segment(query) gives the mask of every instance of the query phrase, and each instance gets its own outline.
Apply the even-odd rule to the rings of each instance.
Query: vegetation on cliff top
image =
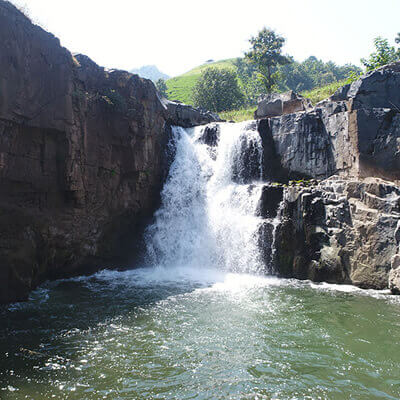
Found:
[[[226,111],[219,113],[220,118],[227,121],[242,122],[242,121],[251,120],[254,118],[254,113],[257,107],[255,106],[251,106],[253,107],[244,108],[236,110]]]
[[[301,95],[306,98],[310,99],[313,105],[331,96],[341,87],[345,85],[350,82],[347,80],[342,80],[327,85],[322,87],[317,88],[307,91],[302,92]]]
[[[380,37],[374,39],[375,50],[367,59],[363,58],[361,60],[362,64],[365,66],[367,71],[373,70],[380,67],[385,65],[400,60],[400,48],[396,49],[394,46],[390,46],[388,40]],[[400,43],[400,34],[395,38],[396,43]]]
[[[166,80],[168,98],[171,100],[177,100],[187,104],[194,105],[193,92],[197,82],[201,76],[201,73],[212,67],[220,69],[229,69],[237,72],[238,82],[243,92],[244,96],[243,108],[253,107],[256,103],[257,98],[265,91],[256,76],[257,72],[255,65],[246,62],[244,58],[234,58],[215,62],[207,63],[195,68],[180,76]],[[279,78],[277,82],[277,91],[281,92],[289,90],[300,92],[323,86],[346,79],[353,71],[360,73],[361,69],[352,65],[339,66],[332,62],[326,63],[312,56],[302,62],[298,62],[292,59],[291,63],[286,65],[280,66],[280,71]]]
[[[244,58],[234,58],[215,62],[211,61],[193,69],[180,76],[167,80],[163,91],[169,99],[178,101],[220,113],[221,117],[227,120],[241,121],[252,118],[257,100],[262,94],[273,92],[282,92],[290,90],[300,93],[314,104],[330,96],[340,87],[358,78],[362,72],[360,68],[350,64],[339,66],[332,61],[324,62],[312,56],[299,63],[290,56],[282,54],[282,47],[285,39],[271,30],[264,28],[254,37],[250,39],[251,49],[246,53]],[[375,41],[375,51],[367,58],[361,60],[367,71],[400,59],[400,49],[389,45],[388,40],[377,37]],[[400,44],[400,33],[395,41]]]
[[[329,97],[334,94],[336,90],[350,82],[351,77],[350,79],[334,82],[325,86],[313,89],[309,91],[305,91],[300,93],[303,97],[310,99],[313,105]],[[255,106],[244,108],[236,110],[225,111],[218,114],[223,119],[229,121],[241,122],[246,120],[250,120],[254,118],[254,113],[257,107]]]

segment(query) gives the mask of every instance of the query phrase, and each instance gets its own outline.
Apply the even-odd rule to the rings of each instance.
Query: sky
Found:
[[[388,38],[393,45],[396,34],[400,31],[400,0],[249,0],[104,0],[11,0],[15,5],[24,7],[32,19],[59,38],[63,46],[74,52],[86,54],[101,66],[128,70],[152,63],[169,76],[177,76],[210,59],[218,60],[242,56],[249,47],[248,39],[265,26],[273,29],[286,38],[284,52],[300,61],[312,55],[326,61],[331,60],[339,64],[352,63],[360,65],[360,58],[368,56],[373,50],[373,39],[378,36]]]

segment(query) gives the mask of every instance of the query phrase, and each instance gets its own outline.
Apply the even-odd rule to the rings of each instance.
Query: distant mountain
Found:
[[[165,80],[170,78],[169,77],[168,75],[163,73],[154,65],[147,65],[137,69],[133,69],[129,72],[136,74],[137,74],[142,77],[145,78],[152,80],[154,82],[161,78]]]

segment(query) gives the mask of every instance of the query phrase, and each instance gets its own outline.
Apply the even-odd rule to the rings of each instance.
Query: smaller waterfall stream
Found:
[[[204,268],[217,268],[238,272],[262,272],[266,267],[259,247],[259,231],[264,220],[256,215],[262,188],[262,144],[254,122],[238,124],[226,123],[215,125],[211,128],[213,137],[209,141],[205,136],[205,126],[186,130],[178,127],[173,127],[173,133],[176,144],[176,155],[170,169],[170,173],[162,193],[162,205],[156,214],[155,223],[147,229],[146,236],[148,263],[152,265]]]

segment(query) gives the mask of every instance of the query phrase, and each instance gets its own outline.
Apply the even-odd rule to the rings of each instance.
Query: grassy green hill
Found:
[[[236,59],[234,58],[204,64],[193,69],[177,77],[171,78],[166,81],[167,88],[168,98],[172,100],[178,100],[186,104],[193,104],[191,96],[194,87],[202,72],[206,69],[210,67],[223,68],[228,68],[237,69],[232,62]]]

